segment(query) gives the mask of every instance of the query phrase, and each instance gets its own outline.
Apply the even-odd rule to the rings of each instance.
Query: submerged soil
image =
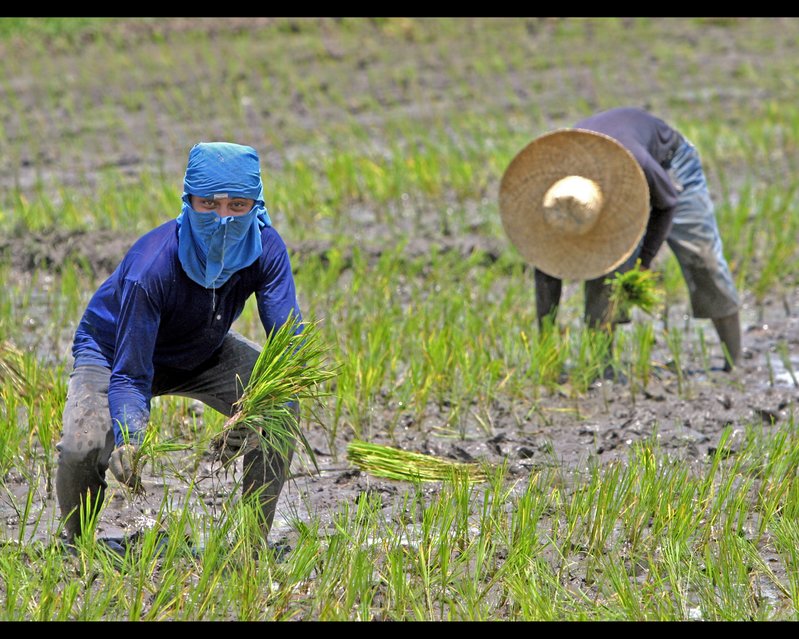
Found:
[[[653,354],[654,370],[646,389],[622,379],[596,381],[586,392],[576,393],[567,377],[559,389],[536,400],[495,402],[477,415],[477,411],[464,410],[455,436],[447,426],[452,408],[445,405],[430,406],[421,423],[390,403],[374,406],[374,441],[460,461],[480,460],[495,464],[507,463],[511,478],[526,479],[535,469],[558,464],[578,472],[592,463],[626,458],[632,446],[641,441],[656,441],[662,451],[702,466],[714,452],[725,429],[731,428],[733,448],[748,427],[761,424],[766,428],[777,428],[793,419],[799,392],[792,372],[799,370],[799,287],[756,301],[742,290],[742,325],[745,353],[739,367],[729,374],[722,371],[722,354],[710,321],[690,319],[687,303],[670,309],[669,325],[703,326],[710,360],[704,362],[698,343],[685,343],[680,373],[666,364],[672,358],[663,339],[658,338]],[[359,471],[345,459],[348,432],[343,429],[332,442],[317,428],[306,433],[316,453],[320,471],[309,471],[300,455],[293,467],[294,476],[282,493],[272,538],[291,537],[293,517],[319,517],[326,523],[346,502],[352,503],[365,493],[384,495],[386,509],[410,487],[405,483],[379,479]],[[92,266],[99,278],[111,271],[135,238],[108,232],[52,231],[12,238],[0,236],[0,258],[10,261],[9,279],[23,281],[34,271],[54,274],[66,261],[79,259]],[[185,497],[188,484],[161,465],[145,472],[145,494],[131,499],[108,474],[110,490],[99,527],[101,536],[129,533],[152,524],[167,487],[177,502]],[[217,471],[206,453],[198,459],[197,505],[212,512],[222,504],[238,476]],[[419,234],[405,250],[424,256],[432,243],[460,252],[483,251],[490,259],[508,247],[480,236],[451,238]],[[705,68],[736,68],[742,63],[734,42],[727,42],[724,26],[706,25],[691,32],[703,41],[716,37],[720,43],[713,64],[696,65],[697,75]],[[18,505],[0,499],[0,522],[12,539],[20,529],[18,506],[28,493],[28,480],[15,472],[5,480]],[[43,514],[40,535],[56,528],[55,504],[42,479],[28,524]],[[546,68],[547,86],[568,87],[586,74],[583,68]],[[318,244],[294,244],[287,238],[296,268],[302,268],[302,260],[324,255],[326,247]],[[554,122],[558,117],[564,97],[555,90],[534,97]],[[648,99],[646,87],[624,86],[618,99],[640,104]],[[133,112],[119,147],[132,147],[139,127],[145,126]],[[430,86],[447,86],[446,69],[418,62],[431,77]],[[168,125],[172,136],[194,139],[193,130],[174,121]],[[380,439],[381,424],[396,424],[395,440]],[[740,98],[734,91],[718,91],[717,100],[729,100],[736,109]],[[712,87],[718,78],[691,78],[693,87]],[[550,28],[537,22],[529,28],[531,39],[542,37],[537,30]],[[360,228],[363,237],[379,236],[381,229]],[[794,355],[790,362],[781,361],[781,345]],[[377,116],[367,109],[361,116],[367,125]],[[179,465],[193,460],[185,455],[174,460]],[[435,96],[442,109],[446,94]],[[51,163],[47,170],[58,171],[58,163]],[[415,55],[411,44],[403,55]],[[102,170],[102,152],[95,164]],[[453,99],[451,108],[464,108]]]

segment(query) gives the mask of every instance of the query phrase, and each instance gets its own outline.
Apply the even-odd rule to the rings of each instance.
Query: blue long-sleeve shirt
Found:
[[[126,424],[130,433],[143,432],[149,419],[154,369],[159,366],[190,370],[200,365],[215,353],[251,295],[255,293],[260,320],[267,334],[285,323],[292,312],[294,320],[302,321],[286,244],[272,226],[262,228],[262,254],[254,263],[236,273],[219,289],[207,289],[194,282],[183,270],[178,257],[178,225],[174,219],[147,233],[136,241],[116,269],[93,295],[76,330],[72,351],[76,365],[97,364],[111,368],[108,394],[110,414],[118,446],[123,441],[119,424]]]

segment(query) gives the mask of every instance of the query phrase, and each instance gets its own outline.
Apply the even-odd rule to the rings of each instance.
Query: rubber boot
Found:
[[[268,446],[263,442],[256,449],[245,453],[243,461],[244,472],[242,490],[244,499],[257,497],[260,507],[261,525],[263,536],[267,538],[273,522],[279,497],[287,477],[294,450],[295,442],[288,442],[278,448]],[[292,407],[296,424],[299,418],[299,405],[295,402]]]
[[[93,456],[76,459],[62,450],[56,473],[56,492],[67,543],[73,543],[98,516],[104,502],[106,483],[98,471],[98,465]]]
[[[741,333],[739,313],[737,313],[721,318],[711,318],[721,342],[726,348],[724,371],[730,372],[733,367],[739,363],[741,354]]]

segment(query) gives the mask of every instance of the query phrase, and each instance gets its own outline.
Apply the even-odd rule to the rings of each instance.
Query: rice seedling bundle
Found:
[[[663,296],[662,292],[657,285],[656,275],[653,271],[641,269],[639,260],[632,269],[624,273],[618,273],[613,277],[606,279],[605,283],[610,285],[611,289],[609,301],[608,317],[612,319],[628,316],[633,307],[637,307],[649,315],[653,315],[661,304]]]
[[[232,433],[246,431],[248,439],[248,448],[260,442],[285,453],[294,447],[296,441],[300,440],[313,461],[313,452],[299,426],[298,414],[292,406],[304,400],[316,401],[327,393],[323,390],[323,383],[335,377],[336,372],[326,365],[327,348],[322,339],[316,323],[303,322],[301,332],[297,322],[290,319],[269,335],[255,364],[249,381],[234,408],[234,413],[224,424],[220,433],[215,434],[214,448],[220,450],[225,446],[226,440]]]
[[[462,477],[471,483],[487,481],[487,476],[482,466],[477,463],[454,462],[437,457],[358,440],[354,440],[348,444],[347,455],[349,460],[366,472],[373,475],[401,481],[444,481]]]

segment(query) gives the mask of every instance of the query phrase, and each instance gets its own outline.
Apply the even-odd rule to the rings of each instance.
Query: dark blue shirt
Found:
[[[72,349],[76,364],[97,364],[111,368],[108,396],[112,423],[127,423],[130,432],[144,429],[149,419],[154,369],[161,366],[186,370],[193,370],[213,355],[242,311],[248,298],[255,293],[260,320],[267,334],[285,323],[291,312],[296,320],[301,320],[290,262],[285,244],[276,230],[269,225],[262,229],[262,254],[254,263],[232,275],[219,289],[205,289],[186,275],[178,259],[178,224],[172,220],[152,230],[137,240],[116,269],[94,294],[77,328]]]

